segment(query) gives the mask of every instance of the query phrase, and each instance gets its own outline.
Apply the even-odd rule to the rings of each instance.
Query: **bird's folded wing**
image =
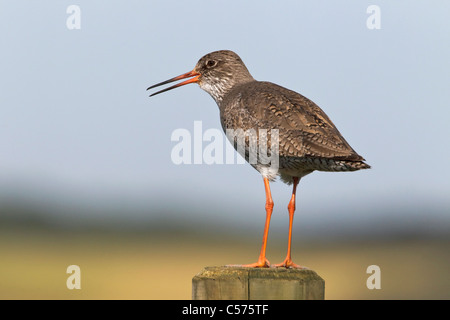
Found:
[[[250,122],[257,123],[258,128],[271,129],[279,129],[279,151],[281,156],[316,157],[355,161],[365,160],[355,152],[321,108],[307,98],[295,92],[268,82],[259,82],[257,92],[249,92],[240,96],[240,105],[245,111]],[[251,123],[245,125],[251,127]]]

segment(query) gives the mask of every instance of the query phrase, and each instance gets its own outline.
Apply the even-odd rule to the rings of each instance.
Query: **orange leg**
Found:
[[[260,254],[257,262],[252,264],[242,265],[245,267],[269,267],[270,265],[269,261],[267,260],[265,255],[266,251],[267,242],[271,216],[272,214],[274,204],[272,199],[269,182],[268,178],[264,178],[265,189],[266,197],[266,203],[265,207],[266,211],[266,218],[264,232],[262,245]]]
[[[293,262],[291,258],[291,252],[292,230],[293,220],[295,209],[295,203],[296,189],[300,179],[294,176],[293,181],[293,190],[291,199],[288,205],[289,217],[289,231],[288,248],[287,255],[285,259],[282,263],[274,265],[274,267],[296,268],[301,268],[299,269],[305,268],[294,263]]]

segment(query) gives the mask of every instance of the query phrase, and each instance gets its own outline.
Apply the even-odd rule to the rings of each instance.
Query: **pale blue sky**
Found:
[[[220,127],[218,109],[213,100],[195,84],[150,98],[145,90],[150,85],[191,70],[201,56],[211,51],[229,49],[239,54],[255,78],[276,83],[303,94],[321,106],[355,150],[364,156],[373,169],[354,173],[313,173],[302,180],[299,189],[298,224],[312,226],[373,219],[374,208],[389,208],[380,214],[388,223],[392,216],[408,221],[409,208],[416,208],[418,217],[427,221],[429,212],[440,212],[436,219],[449,223],[450,193],[449,103],[450,65],[450,3],[445,1],[353,1],[69,1],[0,1],[0,200],[15,197],[36,201],[86,203],[100,207],[105,203],[125,206],[139,204],[145,209],[129,219],[160,217],[161,208],[166,208],[170,219],[190,219],[216,224],[227,221],[232,225],[251,225],[253,220],[262,229],[264,217],[264,188],[259,174],[248,165],[173,165],[169,155],[175,143],[170,141],[171,133],[177,128],[192,130],[194,121],[202,120],[204,129]],[[285,219],[291,188],[278,181],[272,185],[276,215]],[[75,3],[81,7],[81,30],[68,30],[66,7]],[[366,26],[367,6],[377,4],[381,10],[381,30],[369,30]],[[183,216],[183,205],[191,207],[189,217]]]

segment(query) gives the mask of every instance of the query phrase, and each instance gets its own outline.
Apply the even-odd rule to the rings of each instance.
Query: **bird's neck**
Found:
[[[218,79],[217,81],[213,82],[204,83],[200,83],[200,87],[204,90],[209,93],[219,106],[220,106],[225,97],[235,88],[246,83],[250,82],[255,81],[250,75],[250,77],[243,79],[237,82]]]

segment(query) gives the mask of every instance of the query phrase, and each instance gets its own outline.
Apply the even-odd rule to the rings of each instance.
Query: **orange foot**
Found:
[[[242,267],[259,268],[268,268],[270,267],[270,263],[267,259],[263,258],[265,259],[258,259],[258,261],[254,263],[250,264],[236,265],[228,265],[226,266],[233,267]]]
[[[255,263],[242,265],[243,267],[258,268],[269,268],[270,266],[270,262],[266,259],[258,259],[257,263],[256,261]]]
[[[301,266],[294,263],[293,262],[291,259],[285,259],[282,263],[273,265],[273,267],[277,267],[275,268],[281,267],[288,268],[303,269],[307,269],[307,267]]]

